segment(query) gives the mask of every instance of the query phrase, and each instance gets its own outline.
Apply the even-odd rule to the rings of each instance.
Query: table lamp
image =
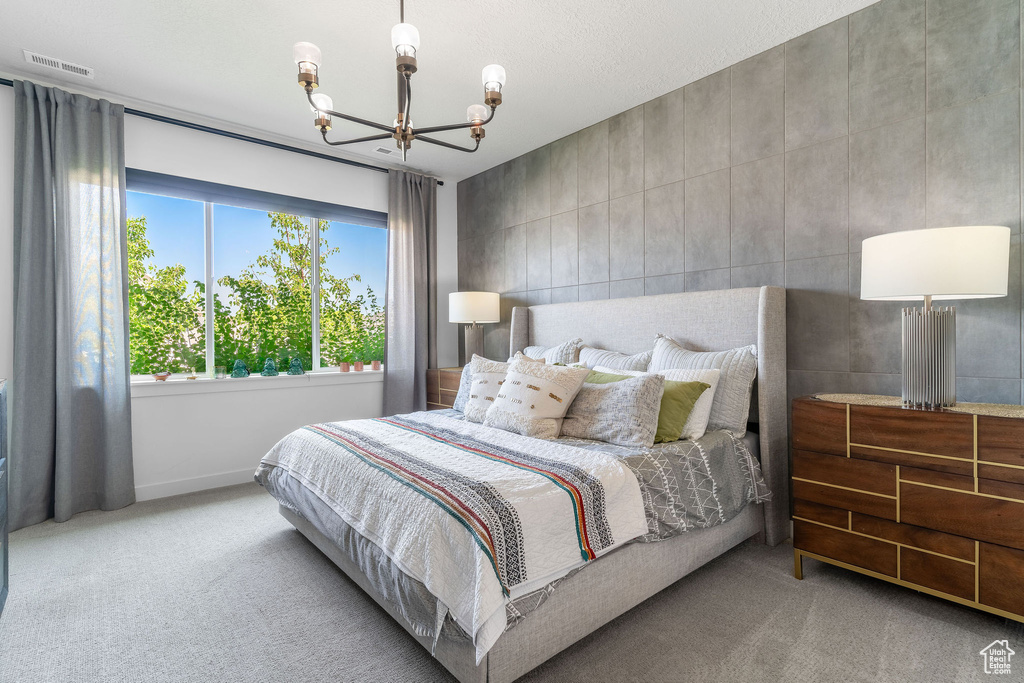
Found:
[[[454,323],[465,323],[465,351],[467,364],[472,358],[473,354],[484,356],[484,344],[483,329],[479,323],[495,323],[500,321],[500,298],[498,293],[474,291],[454,292],[449,294],[449,322]]]
[[[1000,226],[962,226],[890,233],[863,240],[861,299],[891,301],[923,301],[922,308],[902,308],[902,400],[904,406],[934,408],[956,405],[956,330],[955,307],[932,307],[932,301],[1000,297],[1007,295],[1010,240],[1010,228]]]

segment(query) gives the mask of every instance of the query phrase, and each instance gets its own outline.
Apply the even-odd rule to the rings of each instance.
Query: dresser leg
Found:
[[[802,567],[802,553],[798,550],[794,549],[794,575],[797,580],[802,580],[803,576]]]

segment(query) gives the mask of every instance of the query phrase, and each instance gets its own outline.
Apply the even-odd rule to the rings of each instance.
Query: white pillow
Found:
[[[464,413],[467,420],[479,423],[483,422],[485,415],[495,399],[509,368],[509,363],[490,360],[474,354],[470,364],[472,372],[472,381],[470,387],[469,397],[465,404]]]
[[[559,435],[562,419],[590,373],[589,369],[557,366],[533,362],[518,355],[510,366],[498,393],[487,410],[483,421],[484,425],[542,439],[553,439]]]
[[[581,363],[590,368],[602,367],[635,371],[646,371],[652,357],[653,351],[647,351],[632,355],[585,346],[580,349],[579,359]]]
[[[708,426],[709,430],[724,429],[739,438],[746,432],[753,383],[757,372],[756,346],[752,345],[714,352],[698,352],[687,349],[674,340],[660,334],[655,341],[653,357],[647,371],[660,373],[669,369],[721,369],[720,384],[716,392]]]
[[[719,369],[702,370],[690,369],[675,369],[663,371],[656,373],[647,373],[635,371],[617,370],[600,366],[594,369],[599,372],[637,376],[647,374],[657,374],[670,381],[702,381],[710,386],[699,397],[686,421],[680,439],[696,440],[703,436],[706,432],[713,404],[714,398],[721,374]]]
[[[582,338],[577,338],[565,342],[557,346],[552,347],[534,346],[529,346],[523,350],[524,355],[532,359],[540,359],[549,364],[561,363],[567,365],[578,362],[580,350],[583,345]]]

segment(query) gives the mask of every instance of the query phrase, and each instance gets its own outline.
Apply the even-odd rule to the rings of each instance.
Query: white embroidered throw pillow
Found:
[[[542,439],[553,439],[559,435],[562,419],[590,372],[587,368],[566,367],[535,363],[518,357],[512,363],[497,395],[487,410],[483,423],[488,426]]]
[[[508,370],[510,363],[490,360],[474,354],[471,361],[472,379],[470,386],[468,399],[465,404],[464,413],[467,420],[479,423],[483,422],[485,415],[495,399]]]

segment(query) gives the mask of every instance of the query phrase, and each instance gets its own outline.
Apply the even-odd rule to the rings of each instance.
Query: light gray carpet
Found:
[[[275,501],[254,483],[136,505],[121,511],[84,513],[63,524],[45,523],[16,532],[11,538],[11,593],[0,623],[0,681],[149,682],[310,681],[451,681],[443,669],[374,603],[277,514]],[[1007,638],[1018,653],[1011,679],[1024,679],[1024,629],[1018,624],[808,560],[803,583],[791,578],[792,552],[788,545],[772,549],[751,543],[728,553],[526,675],[523,681],[675,681],[941,681],[986,680],[979,651],[993,640]]]

